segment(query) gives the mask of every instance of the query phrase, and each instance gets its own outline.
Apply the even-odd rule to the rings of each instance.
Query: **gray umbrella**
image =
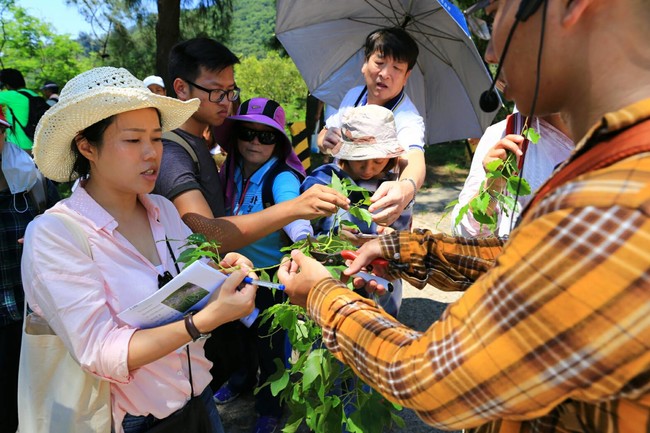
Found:
[[[497,112],[485,113],[479,107],[479,96],[491,85],[491,78],[472,40],[438,0],[277,0],[276,35],[295,63],[311,92],[326,103],[337,107],[348,90],[355,86],[364,84],[361,68],[364,60],[362,47],[368,34],[376,28],[401,25],[418,43],[420,54],[405,90],[424,118],[427,131],[426,138],[428,144],[481,136]]]

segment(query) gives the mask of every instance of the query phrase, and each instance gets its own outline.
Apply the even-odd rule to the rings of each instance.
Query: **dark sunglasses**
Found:
[[[276,132],[272,131],[258,131],[253,129],[247,128],[242,126],[238,128],[238,138],[244,141],[251,142],[257,137],[260,144],[268,145],[272,145],[277,143],[278,139]]]

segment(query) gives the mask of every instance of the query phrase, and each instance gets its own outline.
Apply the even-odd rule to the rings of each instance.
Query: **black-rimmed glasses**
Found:
[[[480,39],[486,40],[490,40],[491,36],[493,19],[492,15],[486,13],[484,9],[490,5],[494,0],[480,0],[465,10],[463,12],[470,30],[474,35]]]
[[[208,99],[210,102],[217,103],[223,101],[224,97],[231,102],[236,101],[239,97],[241,89],[237,87],[233,89],[224,90],[222,89],[208,89],[186,79],[185,80],[187,83],[203,91],[208,93]]]
[[[260,144],[269,145],[276,144],[278,140],[276,132],[272,131],[260,131],[252,129],[242,126],[237,129],[238,138],[244,141],[251,142],[257,137]]]

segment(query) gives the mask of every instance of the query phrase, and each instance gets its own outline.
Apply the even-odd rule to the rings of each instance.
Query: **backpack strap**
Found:
[[[47,215],[52,215],[61,221],[72,236],[76,245],[79,246],[82,252],[92,259],[93,257],[92,253],[88,239],[86,235],[77,222],[74,221],[73,218],[66,214],[56,212],[52,212]]]
[[[282,173],[288,171],[294,174],[301,183],[304,179],[304,176],[296,170],[292,168],[283,160],[277,160],[264,177],[262,188],[262,198],[263,208],[267,208],[274,205],[275,201],[273,195],[273,185],[277,176]]]
[[[173,142],[181,146],[191,157],[196,167],[198,173],[200,173],[200,165],[197,154],[187,140],[186,140],[181,136],[173,131],[168,131],[163,133],[162,138],[169,141]]]
[[[47,208],[48,185],[47,180],[43,174],[39,171],[37,171],[38,180],[34,185],[29,191],[28,193],[34,204],[36,205],[38,214],[42,214]]]
[[[5,106],[9,111],[11,115],[12,119],[12,123],[15,125],[17,123],[23,131],[24,133],[25,129],[25,126],[19,121],[11,107],[9,105],[5,105]]]
[[[71,235],[74,242],[84,254],[93,259],[91,248],[86,235],[78,224],[69,215],[57,212],[53,212],[48,214],[54,217],[64,224],[64,225]],[[27,301],[25,299],[24,306],[24,316],[25,320],[23,324],[23,333],[28,326],[40,326],[42,335],[56,335],[45,320],[39,316],[35,316],[31,314],[31,310],[28,305]]]
[[[604,168],[624,159],[640,153],[650,152],[650,118],[616,134],[610,139],[599,142],[564,166],[540,188],[535,196],[522,212],[522,218],[547,195],[560,186],[588,172]]]
[[[522,131],[526,119],[518,112],[508,115],[507,117],[505,135],[516,134],[520,135]],[[529,144],[529,140],[525,136],[520,148],[521,152],[522,150],[522,155],[519,159],[518,164],[518,170],[521,172],[524,164],[526,152]]]

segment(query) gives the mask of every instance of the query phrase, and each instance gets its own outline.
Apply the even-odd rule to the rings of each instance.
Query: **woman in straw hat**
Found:
[[[246,272],[236,270],[202,310],[179,321],[148,329],[137,329],[118,319],[117,314],[152,294],[177,271],[175,262],[190,231],[183,223],[173,205],[162,197],[148,194],[154,187],[161,159],[163,131],[179,127],[197,108],[200,102],[196,99],[184,102],[152,93],[125,69],[102,67],[81,74],[68,82],[61,92],[59,102],[43,116],[36,130],[34,152],[36,163],[46,176],[57,181],[67,181],[79,177],[82,181],[70,198],[62,201],[27,228],[22,266],[27,301],[35,313],[46,320],[84,370],[110,383],[113,430],[118,433],[144,431],[184,407],[193,394],[205,404],[213,432],[223,431],[209,388],[211,363],[204,356],[202,339],[212,330],[222,324],[247,315],[253,309],[255,290],[250,284],[238,290]],[[82,230],[92,253],[90,258],[72,238],[70,227],[54,213],[63,214]],[[247,260],[239,255],[228,255],[224,260],[229,265],[246,264]]]

